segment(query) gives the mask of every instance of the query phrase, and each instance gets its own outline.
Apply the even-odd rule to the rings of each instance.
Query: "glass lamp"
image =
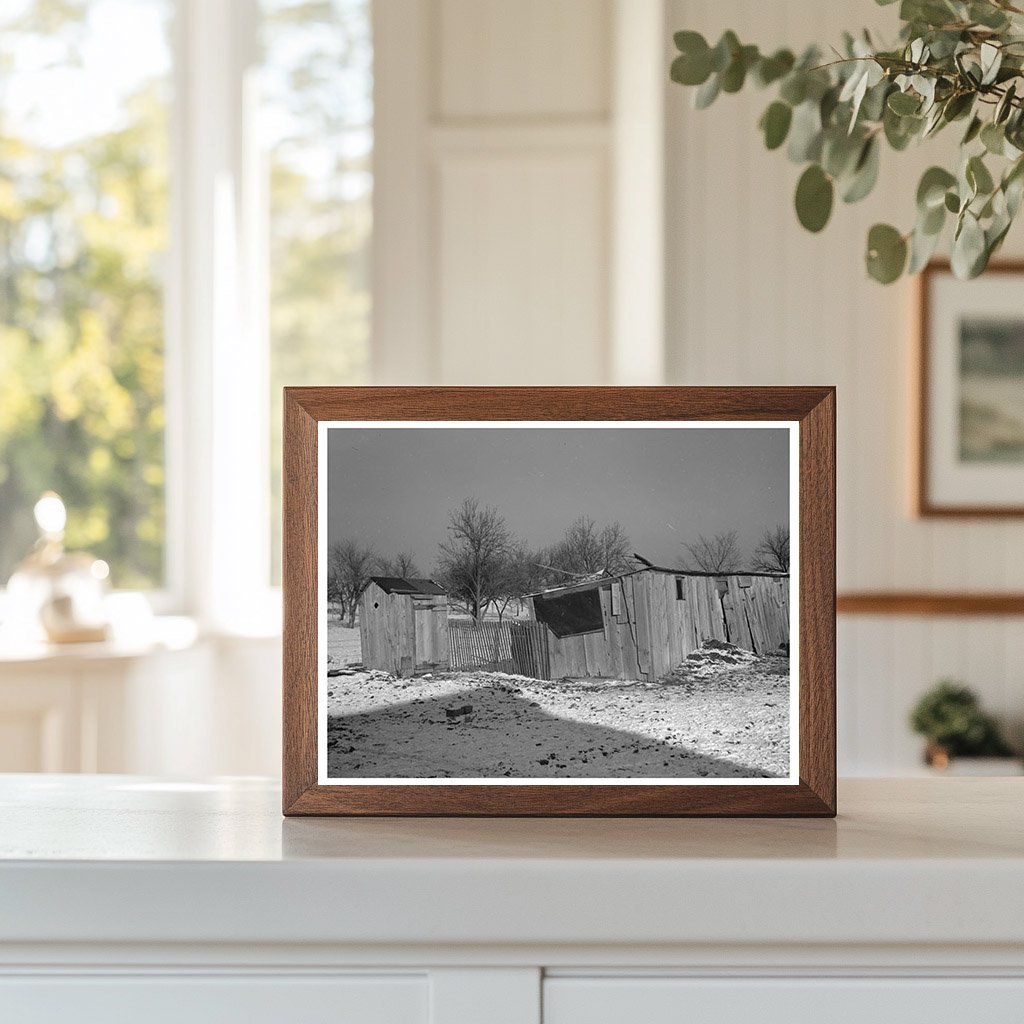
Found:
[[[29,634],[25,639],[45,638],[53,643],[81,643],[105,641],[110,633],[105,603],[109,587],[109,568],[105,562],[85,553],[68,553],[64,551],[63,539],[67,516],[63,500],[54,492],[45,492],[33,509],[40,536],[32,551],[17,567],[8,584],[8,603],[11,615]]]

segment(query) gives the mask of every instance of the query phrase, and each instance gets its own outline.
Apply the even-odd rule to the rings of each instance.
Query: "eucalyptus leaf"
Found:
[[[734,55],[732,62],[721,74],[721,87],[723,92],[730,93],[738,92],[743,86],[748,72],[759,58],[757,47],[743,46]]]
[[[861,155],[865,142],[864,136],[853,137],[844,133],[836,126],[823,132],[820,162],[827,174],[834,178],[840,178],[853,170]]]
[[[941,236],[941,231],[930,233],[924,231],[919,227],[914,232],[911,238],[909,261],[907,268],[908,273],[913,274],[920,272],[930,261],[936,249]]]
[[[788,138],[787,153],[790,160],[797,163],[817,159],[821,156],[822,142],[822,126],[818,104],[812,101],[806,101],[794,110]]]
[[[862,103],[858,118],[861,123],[868,122],[877,122],[881,120],[885,111],[887,98],[893,90],[893,84],[883,77],[875,84],[869,87]]]
[[[728,30],[723,33],[711,54],[711,70],[720,74],[730,66],[735,56],[741,48],[740,40],[732,30]]]
[[[945,203],[925,210],[919,210],[918,216],[917,229],[928,236],[940,234],[945,224],[947,209]]]
[[[866,197],[874,187],[878,178],[880,163],[879,152],[880,148],[877,137],[871,137],[864,143],[860,157],[852,175],[844,187],[842,193],[842,200],[847,203],[855,203]]]
[[[973,93],[961,93],[950,96],[943,106],[943,117],[946,122],[957,120],[970,113],[974,105],[976,97]]]
[[[786,77],[781,84],[779,95],[782,100],[795,107],[804,102],[807,97],[807,77],[804,71],[795,71]]]
[[[995,81],[1002,63],[1002,49],[987,40],[981,45],[979,53],[982,72],[981,84],[985,86],[993,84]]]
[[[970,4],[968,15],[971,21],[990,29],[999,30],[1006,27],[1008,20],[1005,14],[987,2],[975,2]]]
[[[765,111],[760,121],[760,126],[763,130],[766,148],[772,150],[779,148],[785,140],[788,133],[792,119],[792,108],[780,101],[774,101]]]
[[[869,230],[867,242],[866,264],[869,275],[881,284],[888,284],[898,279],[902,274],[907,261],[907,242],[896,228],[886,224],[876,224]]]
[[[902,116],[915,114],[920,108],[920,98],[910,93],[895,91],[888,96],[888,106],[893,113]]]
[[[977,194],[988,195],[994,190],[994,183],[991,175],[980,156],[973,156],[968,161],[966,171],[967,180],[972,186]]]
[[[765,87],[787,75],[795,65],[795,57],[791,51],[782,48],[770,56],[762,57],[753,70],[753,78],[760,86]]]
[[[976,138],[978,137],[983,126],[982,120],[975,115],[970,122],[961,142],[961,146],[966,146]]]
[[[1008,86],[997,104],[993,119],[998,125],[1007,120],[1013,109],[1013,102],[1016,96],[1016,83],[1012,82]]]
[[[680,55],[671,62],[670,76],[673,81],[685,85],[699,85],[704,83],[711,74],[711,66],[709,52],[705,51],[702,56]]]
[[[900,117],[887,108],[883,116],[883,127],[886,140],[895,151],[903,151],[920,129],[923,123],[923,119],[918,117]]]
[[[919,210],[926,212],[933,208],[944,204],[946,193],[949,188],[956,184],[957,180],[955,176],[943,168],[934,166],[927,169],[920,180],[916,196],[917,203]]]
[[[699,87],[695,94],[694,103],[696,109],[705,109],[711,105],[717,97],[721,91],[720,78],[719,74],[713,73],[705,83]]]
[[[994,155],[1003,155],[1006,142],[1004,129],[1000,125],[990,122],[982,127],[980,134],[980,139],[988,152]]]
[[[831,180],[818,164],[810,164],[803,173],[798,182],[795,197],[795,205],[798,218],[804,228],[812,232],[822,231],[830,218],[834,196],[834,188]]]
[[[979,264],[983,270],[983,262],[986,256],[986,243],[985,234],[978,220],[969,212],[964,212],[960,226],[954,238],[951,255],[951,266],[954,273],[959,279],[967,279],[977,276]]]

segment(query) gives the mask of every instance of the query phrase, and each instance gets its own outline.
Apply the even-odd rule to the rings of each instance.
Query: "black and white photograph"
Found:
[[[321,519],[320,773],[322,782],[463,780],[495,782],[628,781],[686,783],[795,782],[796,590],[795,426],[787,423],[394,423],[321,424]]]

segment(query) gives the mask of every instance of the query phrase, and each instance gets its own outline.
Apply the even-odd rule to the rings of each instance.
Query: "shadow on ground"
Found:
[[[511,687],[483,686],[436,697],[418,698],[353,715],[330,715],[328,719],[328,777],[455,778],[495,777],[530,778],[638,778],[754,778],[777,777],[771,773],[735,760],[701,754],[685,743],[684,729],[659,728],[662,733],[676,733],[664,740],[632,731],[556,717]]]

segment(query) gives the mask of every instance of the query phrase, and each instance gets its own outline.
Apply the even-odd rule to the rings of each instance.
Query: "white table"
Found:
[[[849,780],[841,784],[839,820],[282,820],[276,785],[251,779],[179,783],[135,776],[0,776],[0,1019],[20,1022],[146,1020],[148,1024],[294,1021],[339,1024],[539,1024],[667,1024],[671,1022],[896,1022],[1020,1024],[1024,1010],[1024,781],[1012,779]]]

